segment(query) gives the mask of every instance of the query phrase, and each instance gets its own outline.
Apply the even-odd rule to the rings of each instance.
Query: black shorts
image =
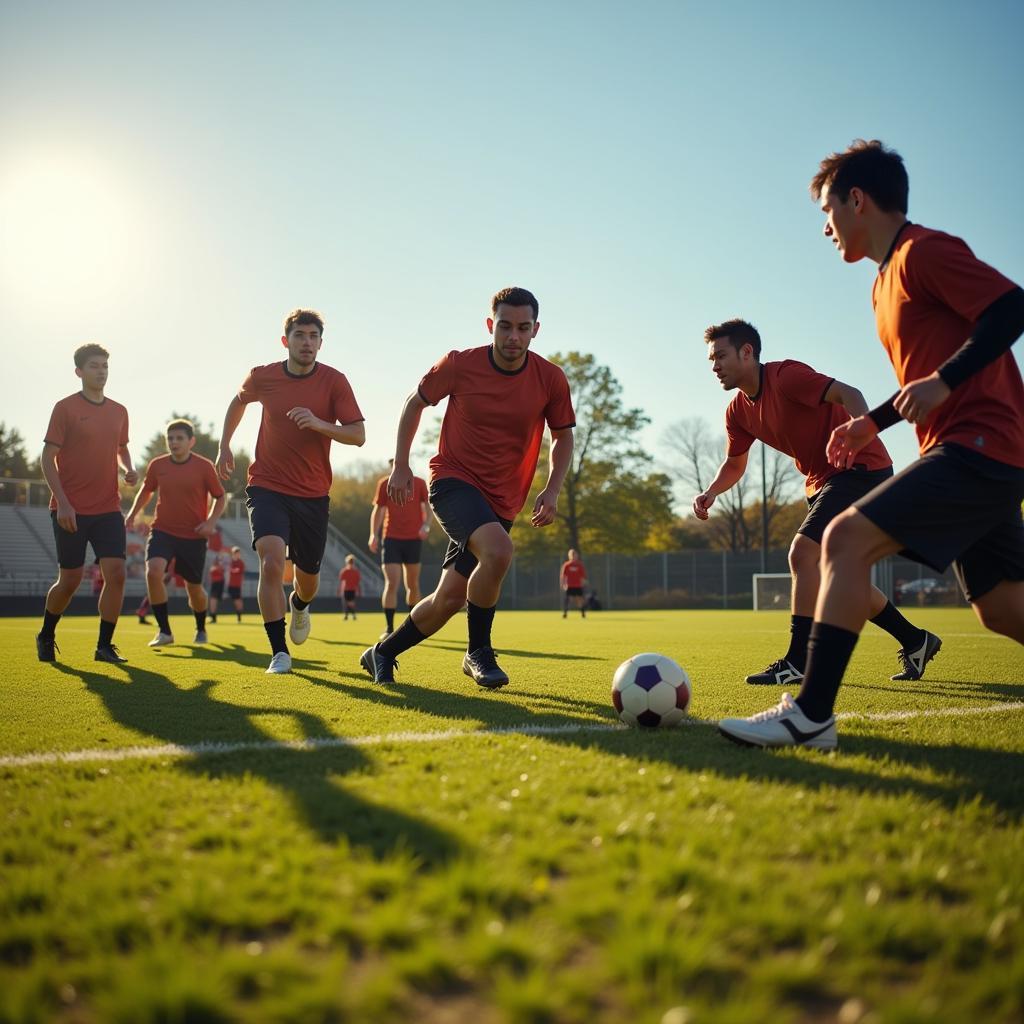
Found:
[[[455,478],[442,478],[432,482],[429,489],[429,502],[436,517],[449,538],[449,543],[441,568],[452,567],[458,573],[468,579],[479,562],[467,548],[469,538],[481,526],[491,522],[498,522],[509,533],[513,522],[501,518],[493,510],[481,492],[471,484]]]
[[[382,565],[398,563],[405,564],[419,564],[421,560],[422,541],[418,539],[402,539],[385,537],[382,544],[381,559]]]
[[[942,572],[951,562],[966,598],[973,603],[1002,581],[1024,581],[1024,526],[1020,508],[1024,495],[1024,469],[993,460],[959,445],[942,443],[879,488],[856,503],[856,508],[872,523],[904,546],[902,554]]]
[[[265,536],[279,536],[286,542],[286,555],[300,570],[311,575],[319,573],[327,538],[328,524],[329,497],[305,498],[288,495],[260,487],[247,487],[246,492],[254,550],[258,540]]]
[[[878,470],[854,469],[845,470],[830,477],[815,495],[807,499],[809,510],[796,532],[820,545],[826,528],[833,519],[871,491],[893,477],[893,468],[889,466]]]
[[[583,587],[567,587],[565,591],[566,595],[572,597],[583,597]]]
[[[241,599],[242,595],[242,590],[241,586],[229,586],[228,589],[229,597],[236,599]]]
[[[209,597],[219,599],[223,598],[224,586],[224,580],[219,580],[221,581],[212,582],[210,586]]]
[[[160,530],[152,530],[147,541],[146,550],[146,562],[159,557],[169,562],[174,559],[176,572],[187,582],[192,584],[201,583],[205,564],[207,542],[205,538],[188,539],[180,538]]]
[[[353,602],[356,597],[356,590],[344,590],[343,595],[345,602]]]
[[[87,545],[91,544],[97,561],[104,558],[126,559],[126,534],[124,516],[118,511],[94,515],[76,515],[76,532],[65,531],[57,522],[57,512],[52,510],[51,517],[56,546],[58,565],[65,569],[77,569],[85,566]]]

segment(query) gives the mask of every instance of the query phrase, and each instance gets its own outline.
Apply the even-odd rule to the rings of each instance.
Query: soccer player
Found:
[[[59,576],[47,594],[42,628],[36,638],[37,659],[53,663],[58,648],[54,640],[57,623],[82,581],[87,545],[91,544],[104,581],[98,602],[100,621],[95,660],[112,663],[126,662],[112,642],[122,605],[126,578],[126,535],[118,488],[119,466],[129,486],[138,482],[128,447],[128,415],[125,407],[105,396],[109,353],[99,344],[86,344],[74,352],[75,372],[83,384],[80,391],[56,403],[52,411],[41,457],[42,472],[51,491],[50,505],[59,569]]]
[[[238,546],[232,546],[231,555],[228,565],[228,593],[233,602],[237,623],[242,621],[243,604],[242,587],[246,569],[246,565]]]
[[[381,601],[386,621],[386,630],[381,639],[394,631],[394,618],[400,581],[404,575],[407,605],[410,609],[421,600],[419,585],[422,543],[429,531],[430,508],[426,481],[419,477],[413,477],[412,501],[401,504],[389,497],[387,489],[388,477],[382,477],[378,482],[370,518],[369,550],[374,553],[380,552],[385,585]],[[389,459],[389,465],[393,467],[394,459]]]
[[[878,333],[894,367],[900,390],[883,404],[835,428],[827,448],[831,462],[845,468],[855,463],[879,431],[903,418],[915,424],[922,457],[838,516],[824,535],[822,577],[802,687],[795,701],[786,693],[778,706],[747,719],[723,719],[719,728],[730,740],[759,746],[802,745],[831,749],[838,744],[833,711],[840,684],[870,606],[870,567],[879,560],[900,550],[941,572],[952,562],[963,591],[984,626],[1024,644],[1024,400],[1024,383],[1010,348],[1024,329],[1024,290],[976,257],[961,239],[907,220],[908,177],[901,157],[878,142],[859,141],[822,161],[810,187],[826,218],[824,232],[848,264],[867,258],[879,264],[872,295]]]
[[[360,663],[377,682],[393,682],[397,657],[441,628],[456,613],[467,606],[468,644],[462,668],[478,685],[492,689],[506,685],[509,676],[498,666],[491,639],[492,623],[503,580],[515,550],[508,534],[528,495],[538,460],[545,424],[550,430],[551,442],[548,478],[532,509],[531,522],[538,529],[554,521],[560,489],[571,461],[575,420],[568,383],[562,369],[529,350],[540,328],[537,299],[528,291],[513,286],[494,294],[486,323],[492,344],[448,353],[427,372],[407,400],[399,422],[393,468],[388,481],[388,494],[400,504],[413,500],[413,477],[408,455],[424,409],[448,397],[436,455],[430,461],[429,505],[450,540],[437,589],[418,603],[397,631],[362,653]]]
[[[563,618],[567,618],[570,598],[576,601],[582,617],[586,617],[586,609],[584,597],[584,588],[587,581],[586,570],[575,549],[569,549],[568,554],[568,559],[562,566],[560,572],[560,584],[563,591]]]
[[[826,527],[842,511],[893,475],[891,458],[879,439],[866,446],[852,467],[844,469],[830,465],[825,450],[834,427],[868,410],[861,391],[794,360],[761,362],[761,337],[747,321],[737,319],[707,328],[704,337],[713,371],[725,391],[738,390],[726,409],[727,455],[707,489],[692,500],[695,517],[705,521],[717,496],[733,487],[745,474],[750,446],[757,439],[793,458],[804,479],[808,511],[789,548],[789,563],[792,575],[790,641],[786,654],[762,671],[745,677],[750,685],[781,685],[802,679],[820,579],[821,542]],[[870,587],[870,620],[891,634],[902,645],[897,654],[902,667],[892,680],[917,680],[942,645],[938,637],[911,624],[877,588]]]
[[[283,581],[286,557],[294,562],[294,586],[288,599],[291,610],[288,638],[296,645],[306,642],[312,624],[308,607],[318,591],[321,561],[326,544],[332,471],[330,461],[331,442],[361,446],[365,440],[364,420],[345,375],[316,359],[322,344],[324,324],[319,312],[296,308],[285,320],[282,344],[288,352],[284,361],[253,368],[227,409],[216,465],[223,480],[229,478],[235,465],[229,444],[249,402],[261,402],[262,412],[255,457],[249,469],[247,499],[254,547],[260,558],[259,605],[273,654],[267,673],[290,672],[291,658],[285,637],[285,602]]]
[[[220,553],[215,553],[209,567],[209,577],[210,583],[208,607],[211,622],[216,622],[219,603],[223,596],[225,581],[225,569]]]
[[[344,620],[348,620],[350,613],[353,620],[357,618],[356,600],[360,592],[361,578],[361,573],[355,565],[354,555],[350,554],[345,557],[345,566],[339,573],[338,593],[343,598]]]
[[[157,493],[157,504],[146,547],[146,584],[152,612],[158,624],[158,632],[148,646],[159,647],[174,644],[168,611],[168,598],[164,577],[171,562],[184,583],[196,625],[194,643],[201,644],[208,642],[206,630],[207,595],[202,583],[208,538],[212,535],[225,505],[226,497],[212,462],[194,452],[195,440],[193,424],[187,418],[169,422],[166,429],[167,454],[154,458],[148,466],[143,483],[126,518],[126,529],[133,529],[136,517]]]

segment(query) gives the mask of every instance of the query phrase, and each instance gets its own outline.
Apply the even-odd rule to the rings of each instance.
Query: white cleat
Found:
[[[174,643],[174,638],[172,634],[160,631],[156,635],[149,643],[148,646],[153,648],[171,645]]]
[[[294,606],[295,593],[293,590],[289,597],[289,605],[291,612],[289,624],[289,640],[296,645],[300,645],[305,642],[311,632],[311,618],[308,607],[298,611]]]
[[[206,630],[202,630],[197,630],[194,639],[194,643],[199,644],[208,644],[208,636]]]
[[[834,750],[838,746],[834,715],[824,722],[814,722],[807,718],[788,692],[784,693],[779,704],[775,707],[746,718],[725,718],[718,722],[720,733],[728,739],[740,745],[761,747],[802,746],[823,750]]]
[[[291,672],[292,662],[290,654],[286,652],[279,652],[273,655],[271,662],[265,674],[285,674]]]

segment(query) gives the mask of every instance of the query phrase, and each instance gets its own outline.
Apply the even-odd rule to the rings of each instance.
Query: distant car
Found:
[[[905,602],[916,600],[926,603],[931,602],[941,596],[950,594],[955,592],[956,588],[955,584],[945,579],[930,577],[925,577],[906,581],[900,580],[895,585],[895,593],[897,602]]]

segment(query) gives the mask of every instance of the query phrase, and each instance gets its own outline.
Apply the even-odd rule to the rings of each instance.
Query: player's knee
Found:
[[[285,562],[283,555],[276,552],[263,552],[260,557],[260,569],[261,577],[268,580],[275,581],[283,581]]]
[[[80,585],[84,575],[84,567],[80,567],[76,569],[60,569],[58,581],[58,585],[65,590],[72,591],[76,590]]]
[[[839,558],[855,556],[861,553],[862,539],[857,513],[852,509],[848,509],[835,518],[826,529],[822,544],[822,553],[825,560],[834,561]]]
[[[1024,642],[1024,616],[1019,609],[1009,607],[1002,603],[990,602],[981,602],[974,605],[975,612],[979,620],[985,628],[992,632]]]
[[[811,570],[817,567],[821,556],[821,546],[810,540],[799,533],[794,539],[788,553],[788,561],[791,571],[794,575]]]
[[[153,586],[160,583],[163,579],[164,573],[163,569],[155,568],[157,567],[147,566],[146,575],[147,584],[152,587]]]
[[[126,581],[126,570],[124,561],[119,560],[103,567],[103,576],[106,584],[110,586],[123,586]]]
[[[491,538],[480,553],[479,561],[493,572],[503,575],[507,571],[511,564],[514,552],[514,547],[510,538],[507,536]]]

